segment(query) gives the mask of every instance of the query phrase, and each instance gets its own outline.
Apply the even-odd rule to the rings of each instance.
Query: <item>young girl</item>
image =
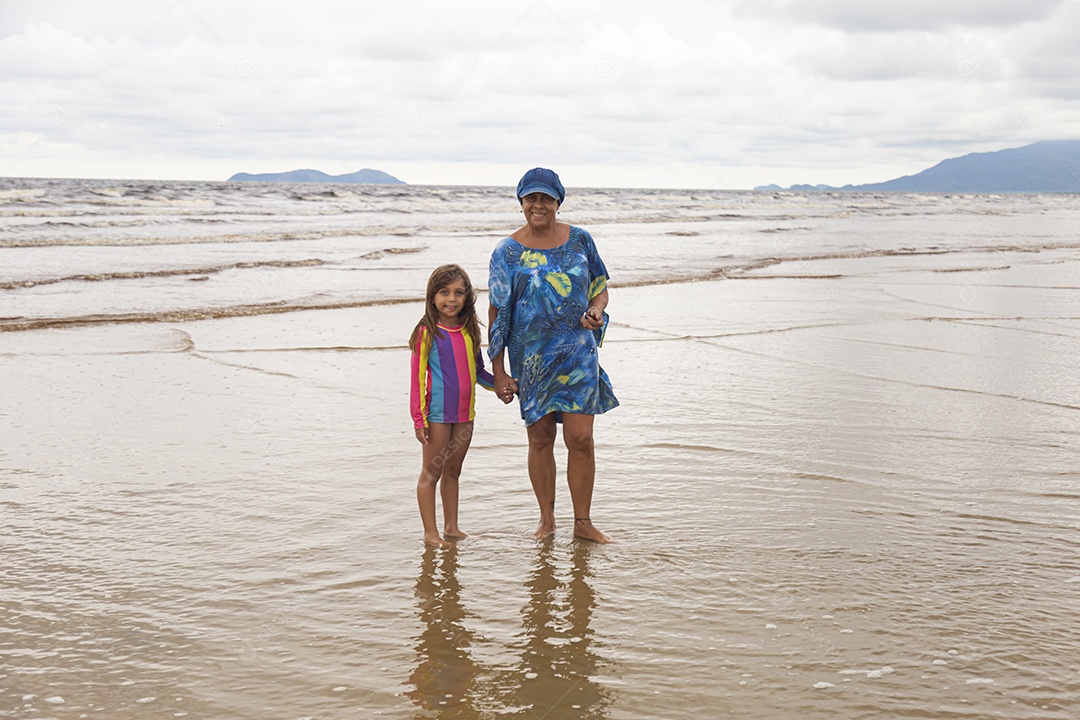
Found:
[[[480,350],[479,324],[475,308],[475,293],[468,276],[460,266],[450,264],[439,267],[431,275],[427,284],[425,314],[413,331],[408,344],[412,352],[410,405],[417,439],[423,446],[423,464],[417,487],[417,496],[424,532],[425,543],[439,547],[449,547],[437,528],[435,489],[440,480],[445,536],[449,538],[464,538],[468,536],[458,528],[458,492],[460,471],[472,437],[476,383],[493,391],[493,376],[485,370]]]

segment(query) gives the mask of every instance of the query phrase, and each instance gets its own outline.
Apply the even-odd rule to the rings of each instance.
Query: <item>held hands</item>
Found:
[[[494,381],[493,388],[497,395],[505,404],[509,404],[518,390],[518,386],[517,379],[510,376],[505,372],[505,369],[496,365],[493,369],[493,373]]]
[[[585,329],[592,331],[598,330],[603,327],[603,312],[599,307],[591,306],[582,317],[580,323]]]
[[[512,402],[514,396],[517,392],[518,387],[517,380],[507,375],[500,377],[496,377],[495,389],[500,399],[506,404]]]

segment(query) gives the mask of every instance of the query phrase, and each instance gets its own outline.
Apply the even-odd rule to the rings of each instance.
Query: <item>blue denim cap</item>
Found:
[[[535,192],[540,192],[554,198],[561,205],[565,198],[565,191],[557,174],[552,170],[538,167],[527,171],[517,185],[517,196],[519,200],[528,195]]]

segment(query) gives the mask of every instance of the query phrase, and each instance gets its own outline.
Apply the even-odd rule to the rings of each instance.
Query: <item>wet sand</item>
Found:
[[[525,471],[524,431],[515,409],[484,395],[462,481],[461,524],[473,536],[445,554],[423,549],[414,493],[420,455],[408,421],[406,336],[420,310],[397,304],[197,321],[109,325],[1,334],[0,356],[5,380],[0,477],[4,554],[0,717],[306,717],[815,718],[946,717],[1072,718],[1080,711],[1077,658],[1080,573],[1080,389],[1074,373],[1080,344],[1080,256],[1065,250],[963,257],[866,257],[767,265],[736,279],[612,289],[612,327],[600,356],[623,406],[597,420],[598,474],[593,519],[617,543],[603,547],[573,541],[568,493],[560,475],[557,536],[541,544],[529,538],[537,515]]]

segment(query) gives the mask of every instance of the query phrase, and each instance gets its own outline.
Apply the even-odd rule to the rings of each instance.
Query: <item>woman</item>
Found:
[[[607,272],[588,231],[557,221],[556,214],[566,194],[556,172],[536,167],[524,174],[516,189],[526,224],[496,246],[490,262],[489,356],[492,360],[495,390],[504,397],[517,391],[529,442],[528,466],[530,478],[540,509],[540,523],[535,535],[538,539],[554,534],[555,469],[554,450],[557,423],[562,423],[564,441],[568,451],[567,478],[574,510],[574,536],[606,544],[610,540],[592,524],[590,513],[595,470],[592,418],[619,405],[607,376],[599,365],[597,351],[607,324]],[[506,373],[504,355],[508,352],[512,376]]]

